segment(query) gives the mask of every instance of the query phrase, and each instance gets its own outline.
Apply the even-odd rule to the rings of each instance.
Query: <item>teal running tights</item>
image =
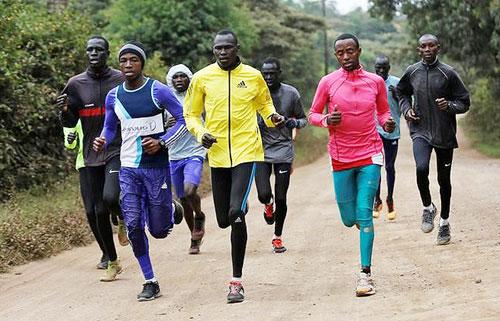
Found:
[[[372,214],[373,202],[378,186],[381,165],[368,165],[340,171],[333,171],[333,179],[336,198],[343,224],[349,228],[358,223],[360,231],[360,246],[361,266],[366,267],[371,266],[371,261],[374,236],[374,231]]]

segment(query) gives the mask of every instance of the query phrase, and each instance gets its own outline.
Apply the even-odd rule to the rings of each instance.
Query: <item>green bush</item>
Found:
[[[72,164],[67,159],[62,142],[62,131],[59,124],[57,112],[53,106],[53,101],[68,78],[84,69],[83,50],[86,39],[90,34],[91,24],[84,17],[67,12],[61,13],[48,13],[46,7],[33,4],[28,5],[19,0],[8,0],[0,2],[0,42],[3,46],[0,55],[0,200],[6,199],[14,190],[36,185],[46,185],[60,178]]]

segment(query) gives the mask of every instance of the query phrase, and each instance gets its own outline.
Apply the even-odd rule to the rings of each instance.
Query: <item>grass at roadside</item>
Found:
[[[496,137],[490,133],[479,131],[466,123],[467,122],[461,122],[465,130],[467,137],[470,141],[471,146],[478,151],[483,154],[489,157],[496,158],[500,158],[500,137]]]
[[[0,208],[0,272],[6,272],[12,266],[26,263],[33,260],[49,257],[72,247],[85,245],[91,243],[93,239],[86,220],[79,189],[78,175],[75,171],[65,180],[45,190],[35,187],[28,191],[16,193],[8,202],[2,204]],[[327,133],[325,129],[308,126],[300,131],[297,137],[295,167],[305,165],[315,160],[326,152]],[[205,163],[202,182],[199,191],[203,197],[211,191],[209,165]]]

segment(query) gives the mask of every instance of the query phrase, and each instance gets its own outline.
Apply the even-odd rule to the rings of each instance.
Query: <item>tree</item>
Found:
[[[117,0],[104,12],[109,21],[105,31],[110,37],[122,42],[128,40],[138,40],[144,43],[149,52],[158,51],[162,53],[162,58],[167,65],[183,63],[195,69],[203,67],[212,59],[212,41],[216,32],[224,28],[231,28],[238,35],[240,42],[244,43],[243,53],[247,53],[246,48],[250,49],[255,41],[254,26],[247,7],[243,4],[236,0],[215,0],[207,1],[187,0],[183,1],[169,0],[151,0],[139,1]]]

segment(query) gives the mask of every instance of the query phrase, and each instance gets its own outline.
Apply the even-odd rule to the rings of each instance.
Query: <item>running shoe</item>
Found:
[[[388,208],[387,219],[390,220],[395,220],[396,218],[396,212],[394,208],[394,204],[393,200],[386,200],[386,203]]]
[[[122,271],[122,267],[121,267],[119,259],[116,259],[118,260],[108,262],[108,265],[104,276],[100,278],[101,283],[102,282],[110,282],[116,280],[118,273],[119,275]]]
[[[432,207],[432,209],[431,210],[425,209],[423,210],[422,219],[422,223],[421,228],[424,233],[428,233],[432,231],[434,227],[434,219],[437,213],[437,209],[433,203],[431,203]]]
[[[274,213],[274,203],[269,203],[271,204],[266,204],[264,210],[264,218],[266,222],[268,225],[272,225],[273,224],[275,220]]]
[[[137,295],[137,300],[140,301],[150,301],[161,296],[160,289],[159,285],[157,281],[153,282],[150,281],[143,284],[143,288],[142,292]]]
[[[177,225],[181,223],[183,219],[184,214],[184,210],[182,206],[178,201],[174,200],[172,200],[175,209],[173,215],[174,213],[174,223]]]
[[[373,217],[375,218],[379,218],[383,207],[382,201],[379,199],[374,201],[373,210]]]
[[[371,277],[371,274],[360,272],[360,273],[357,280],[356,291],[356,295],[357,297],[368,296],[375,294],[376,292],[373,280]]]
[[[244,289],[241,282],[237,281],[231,281],[229,287],[229,292],[227,296],[227,303],[236,303],[243,302],[244,300]]]
[[[127,246],[129,243],[126,227],[124,221],[124,220],[119,219],[118,222],[118,229],[117,233],[119,244],[122,246]]]
[[[273,239],[272,242],[273,252],[276,253],[282,253],[286,251],[287,250],[286,247],[284,247],[281,239]]]
[[[451,239],[450,226],[449,222],[448,224],[441,226],[439,226],[438,236],[437,237],[437,245],[445,245],[449,243]]]
[[[195,215],[194,222],[194,226],[192,234],[192,239],[195,240],[200,240],[203,238],[205,231],[205,216],[201,217],[196,217]]]
[[[192,255],[199,254],[200,252],[200,246],[202,242],[200,241],[202,240],[195,240],[191,239],[191,245],[189,249],[188,253]]]
[[[98,269],[104,270],[107,269],[109,259],[107,255],[103,254],[101,258],[99,263],[96,266],[97,270]]]

